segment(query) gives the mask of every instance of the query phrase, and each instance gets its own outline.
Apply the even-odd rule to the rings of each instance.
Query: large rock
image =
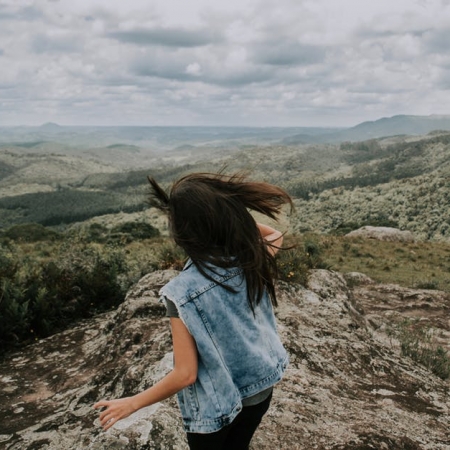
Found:
[[[450,450],[450,414],[449,383],[400,354],[398,343],[385,333],[382,324],[389,322],[389,302],[393,302],[392,314],[407,312],[420,317],[420,304],[437,319],[440,313],[443,329],[448,326],[449,296],[442,293],[429,291],[412,291],[398,287],[351,283],[338,273],[321,270],[312,272],[307,289],[295,284],[279,283],[279,305],[277,312],[280,334],[290,354],[291,362],[284,379],[276,387],[272,405],[252,443],[252,450],[311,450],[360,450],[369,449]],[[172,359],[169,325],[157,295],[159,288],[175,275],[174,271],[160,271],[145,276],[116,311],[101,315],[70,330],[41,341],[13,355],[0,366],[0,435],[0,447],[8,450],[43,449],[53,450],[154,449],[187,449],[177,404],[174,398],[144,409],[117,424],[105,433],[98,426],[97,414],[91,406],[98,399],[128,395],[148,387],[170,370]]]
[[[414,238],[413,234],[409,231],[403,231],[396,228],[386,227],[364,226],[345,235],[351,237],[360,237],[385,241],[396,242],[414,242]]]

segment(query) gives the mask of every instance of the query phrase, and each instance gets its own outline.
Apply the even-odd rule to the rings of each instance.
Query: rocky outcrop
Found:
[[[346,236],[351,237],[360,237],[379,240],[383,241],[396,242],[414,242],[414,238],[413,234],[409,231],[403,231],[396,228],[386,227],[364,226],[347,234]]]
[[[346,278],[335,271],[312,271],[307,288],[295,284],[279,283],[279,306],[277,313],[280,334],[290,354],[291,362],[284,379],[276,386],[272,405],[253,441],[251,449],[346,450],[382,449],[403,450],[450,450],[450,412],[449,383],[400,354],[397,341],[386,334],[386,324],[403,314],[433,318],[433,324],[448,333],[449,296],[443,293],[377,285],[356,274]],[[39,342],[12,356],[0,365],[0,448],[10,450],[28,449],[69,450],[137,449],[186,450],[185,438],[175,398],[146,408],[118,423],[107,432],[101,431],[92,404],[99,399],[129,395],[149,386],[170,370],[172,361],[170,332],[163,306],[158,303],[158,290],[177,272],[161,271],[146,275],[128,295],[126,301],[115,311],[99,316],[72,329]]]

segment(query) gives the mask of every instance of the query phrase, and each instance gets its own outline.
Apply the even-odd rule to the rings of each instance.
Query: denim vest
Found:
[[[275,319],[269,297],[266,292],[259,305],[255,306],[254,315],[248,304],[246,284],[241,268],[224,268],[214,267],[214,272],[208,272],[216,281],[209,280],[200,273],[193,263],[188,262],[183,271],[160,290],[160,294],[175,303],[181,319],[196,342],[198,353],[198,372],[196,382],[178,392],[178,400],[186,432],[201,433],[210,433],[218,430],[232,422],[242,408],[242,399],[252,396],[272,386],[280,380],[288,363],[288,355],[281,342],[276,329]],[[237,293],[230,292],[218,284],[217,281],[232,287]]]

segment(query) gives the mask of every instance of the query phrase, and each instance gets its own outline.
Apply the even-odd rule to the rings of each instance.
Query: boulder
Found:
[[[352,286],[373,284],[376,282],[368,276],[362,273],[358,272],[348,272],[343,274],[344,277],[347,283]]]
[[[407,312],[420,318],[422,304],[434,316],[436,326],[448,327],[449,296],[443,293],[372,284],[348,284],[344,276],[336,272],[319,270],[312,272],[307,288],[297,284],[280,282],[277,288],[279,304],[276,313],[280,335],[290,355],[290,363],[284,378],[275,388],[272,404],[252,442],[251,450],[354,450],[371,449],[450,450],[450,413],[449,384],[412,360],[401,355],[400,347],[379,323],[389,323],[389,302],[394,314]],[[164,315],[164,308],[158,301],[158,289],[175,275],[176,271],[158,271],[144,277],[116,310],[79,324],[72,329],[40,341],[8,357],[0,366],[0,448],[10,450],[42,449],[51,450],[95,450],[128,449],[188,450],[175,397],[141,410],[104,432],[99,428],[98,415],[91,406],[99,399],[131,395],[150,386],[170,370],[172,365],[171,340],[168,320]]]
[[[345,235],[348,237],[361,237],[371,239],[375,239],[383,241],[396,242],[414,242],[414,238],[413,234],[409,231],[403,231],[396,228],[388,227],[384,227],[364,226]]]

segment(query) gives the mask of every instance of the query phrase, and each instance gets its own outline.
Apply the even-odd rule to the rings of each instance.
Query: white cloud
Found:
[[[447,44],[450,38],[450,6],[447,0],[379,0],[375,2],[362,2],[358,0],[230,0],[221,3],[208,0],[157,0],[150,2],[143,0],[53,0],[0,1],[0,124],[39,123],[50,121],[69,123],[129,124],[318,125],[351,125],[364,120],[401,113],[413,114],[450,113],[444,109],[450,102],[450,58]]]
[[[187,65],[185,71],[187,74],[196,76],[200,76],[202,71],[200,64],[196,62],[195,62]]]

